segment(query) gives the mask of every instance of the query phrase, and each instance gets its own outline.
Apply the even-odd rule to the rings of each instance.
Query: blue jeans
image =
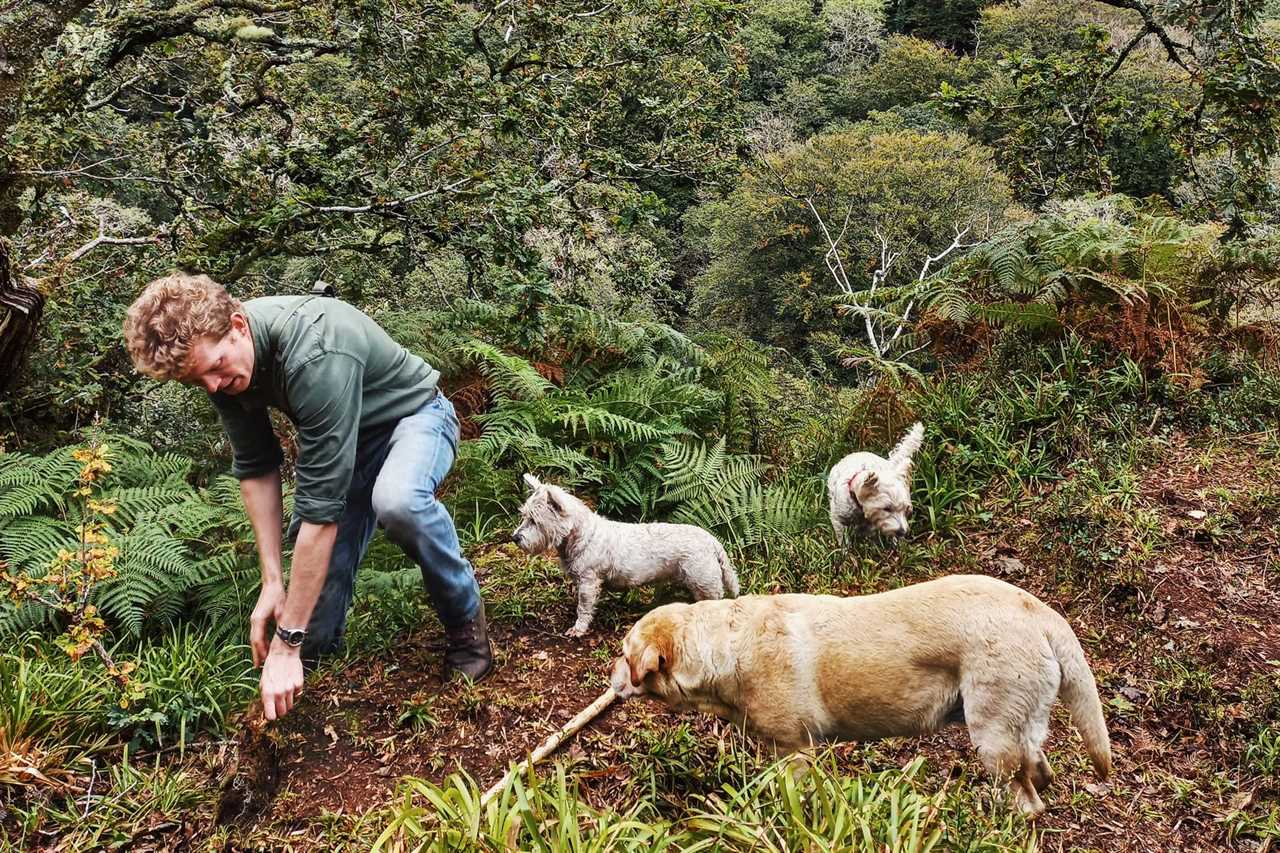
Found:
[[[376,524],[384,527],[388,539],[400,546],[421,569],[425,587],[441,621],[450,628],[467,622],[477,614],[481,599],[472,567],[461,552],[455,526],[446,508],[434,496],[453,464],[461,429],[452,403],[440,392],[430,401],[398,423],[359,435],[354,470],[325,581],[308,626],[308,637],[302,651],[303,660],[314,662],[319,656],[340,651],[358,567],[365,554]],[[294,539],[302,521],[294,516],[290,523],[289,540]]]

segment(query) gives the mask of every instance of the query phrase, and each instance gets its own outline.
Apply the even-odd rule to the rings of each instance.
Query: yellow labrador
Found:
[[[1039,795],[1054,776],[1042,750],[1053,701],[1062,697],[1100,779],[1109,775],[1111,760],[1109,736],[1095,682],[1078,639],[1064,618],[1029,593],[988,576],[950,576],[878,594],[854,597],[790,594],[664,605],[648,613],[628,632],[612,671],[611,686],[623,697],[650,693],[677,709],[692,708],[730,719],[786,751],[832,740],[867,740],[928,733],[952,723],[965,723],[987,773],[1008,783],[1016,806],[1034,816],[1045,810]]]

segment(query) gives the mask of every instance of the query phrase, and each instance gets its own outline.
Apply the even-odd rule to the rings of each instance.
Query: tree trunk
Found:
[[[17,232],[23,217],[17,202],[24,183],[6,152],[10,150],[7,139],[19,117],[25,87],[44,50],[55,43],[67,24],[92,4],[90,0],[0,0],[0,393],[9,387],[16,377],[27,349],[34,338],[43,308],[44,296],[16,272],[11,247],[6,240]]]

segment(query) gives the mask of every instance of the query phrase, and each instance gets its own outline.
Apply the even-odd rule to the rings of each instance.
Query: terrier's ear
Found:
[[[563,506],[558,498],[556,489],[552,488],[547,490],[546,494],[548,504],[553,511],[559,515],[565,515]]]
[[[542,483],[530,473],[524,473],[523,478],[524,482],[531,491],[535,491],[542,486]]]
[[[649,673],[662,671],[667,666],[667,661],[656,645],[650,644],[641,653],[638,660],[632,656],[627,658],[630,671],[630,679],[633,687],[639,687]]]
[[[868,497],[873,496],[878,486],[879,480],[877,472],[867,472],[855,477],[851,482],[851,487],[858,497]]]

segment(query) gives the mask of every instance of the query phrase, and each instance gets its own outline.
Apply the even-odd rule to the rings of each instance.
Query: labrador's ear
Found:
[[[868,499],[874,495],[878,487],[879,478],[875,471],[861,473],[852,479],[850,485],[856,497],[863,499]]]
[[[524,482],[531,491],[535,491],[541,487],[542,483],[530,473],[524,473],[523,478]]]
[[[654,672],[659,672],[666,668],[667,660],[656,645],[651,644],[646,646],[637,659],[629,656],[627,660],[630,670],[630,679],[633,687],[639,687],[647,675]]]

